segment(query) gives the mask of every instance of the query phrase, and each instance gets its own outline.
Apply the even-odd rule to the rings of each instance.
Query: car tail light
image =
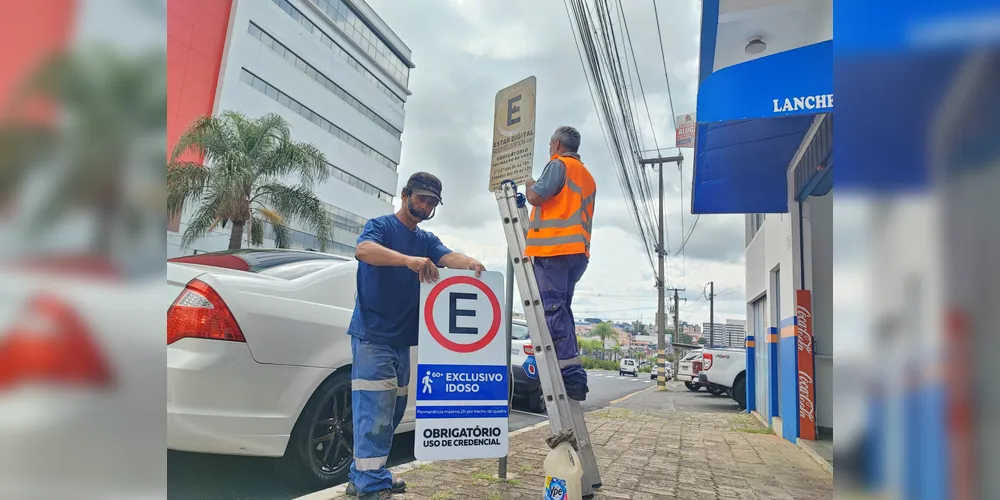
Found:
[[[533,355],[534,353],[533,346],[529,343],[524,345],[523,350],[524,354],[529,355]]]
[[[63,385],[110,387],[113,378],[106,359],[95,341],[91,332],[77,312],[63,300],[51,295],[39,295],[30,300],[10,328],[0,335],[0,392],[22,383],[53,383]]]
[[[693,361],[692,364],[693,369],[693,373],[696,374],[702,371],[702,362],[700,361]]]
[[[707,372],[711,367],[713,363],[713,355],[708,353],[703,354],[702,365],[702,369]]]
[[[218,293],[205,282],[195,279],[189,283],[167,311],[167,345],[171,344],[182,338],[187,337],[242,342],[246,342],[244,336],[231,311]]]

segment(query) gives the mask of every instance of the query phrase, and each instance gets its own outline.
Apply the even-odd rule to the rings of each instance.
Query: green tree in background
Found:
[[[274,113],[255,118],[233,111],[227,111],[218,116],[205,116],[195,119],[176,144],[167,168],[167,208],[171,215],[179,214],[183,203],[199,203],[182,237],[182,246],[186,246],[211,231],[218,225],[232,224],[229,249],[241,249],[245,225],[250,222],[250,243],[255,246],[263,245],[265,222],[271,225],[277,248],[287,248],[290,243],[291,232],[287,225],[291,220],[298,220],[310,229],[319,241],[320,250],[325,251],[331,238],[332,224],[331,216],[312,190],[313,185],[325,181],[331,173],[322,152],[312,144],[292,141],[288,121]],[[188,150],[204,155],[205,164],[179,160]],[[285,184],[287,179],[296,179],[299,185]]]
[[[632,332],[637,335],[647,335],[647,325],[640,321],[636,320],[632,322]]]

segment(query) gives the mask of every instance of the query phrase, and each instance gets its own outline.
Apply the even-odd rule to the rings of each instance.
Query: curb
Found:
[[[305,495],[293,498],[292,500],[330,500],[339,496],[345,496],[346,492],[347,482],[340,485],[310,493]],[[414,461],[397,466],[389,468],[393,475],[399,474],[427,465],[435,463],[434,461]],[[546,420],[533,425],[512,431],[508,433],[509,438],[550,425],[546,416]]]
[[[814,450],[806,444],[800,438],[796,438],[796,445],[801,449],[823,468],[825,470],[831,474],[833,474],[833,466],[823,458]]]

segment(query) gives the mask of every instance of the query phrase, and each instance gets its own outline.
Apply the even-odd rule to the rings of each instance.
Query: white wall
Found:
[[[777,266],[780,270],[781,288],[781,309],[782,318],[776,318],[770,313],[771,326],[776,327],[781,319],[792,316],[794,307],[793,255],[791,214],[766,214],[764,223],[747,248],[746,253],[746,289],[748,304],[764,293],[769,294],[769,303],[772,303],[770,285],[771,273]],[[765,332],[754,332],[756,336]]]

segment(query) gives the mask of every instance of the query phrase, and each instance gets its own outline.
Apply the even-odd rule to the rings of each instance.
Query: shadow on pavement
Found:
[[[168,451],[168,498],[180,500],[267,500],[291,499],[313,492],[316,488],[303,488],[287,482],[276,473],[271,458],[227,456]],[[413,461],[414,432],[396,435],[389,465],[394,466]]]

